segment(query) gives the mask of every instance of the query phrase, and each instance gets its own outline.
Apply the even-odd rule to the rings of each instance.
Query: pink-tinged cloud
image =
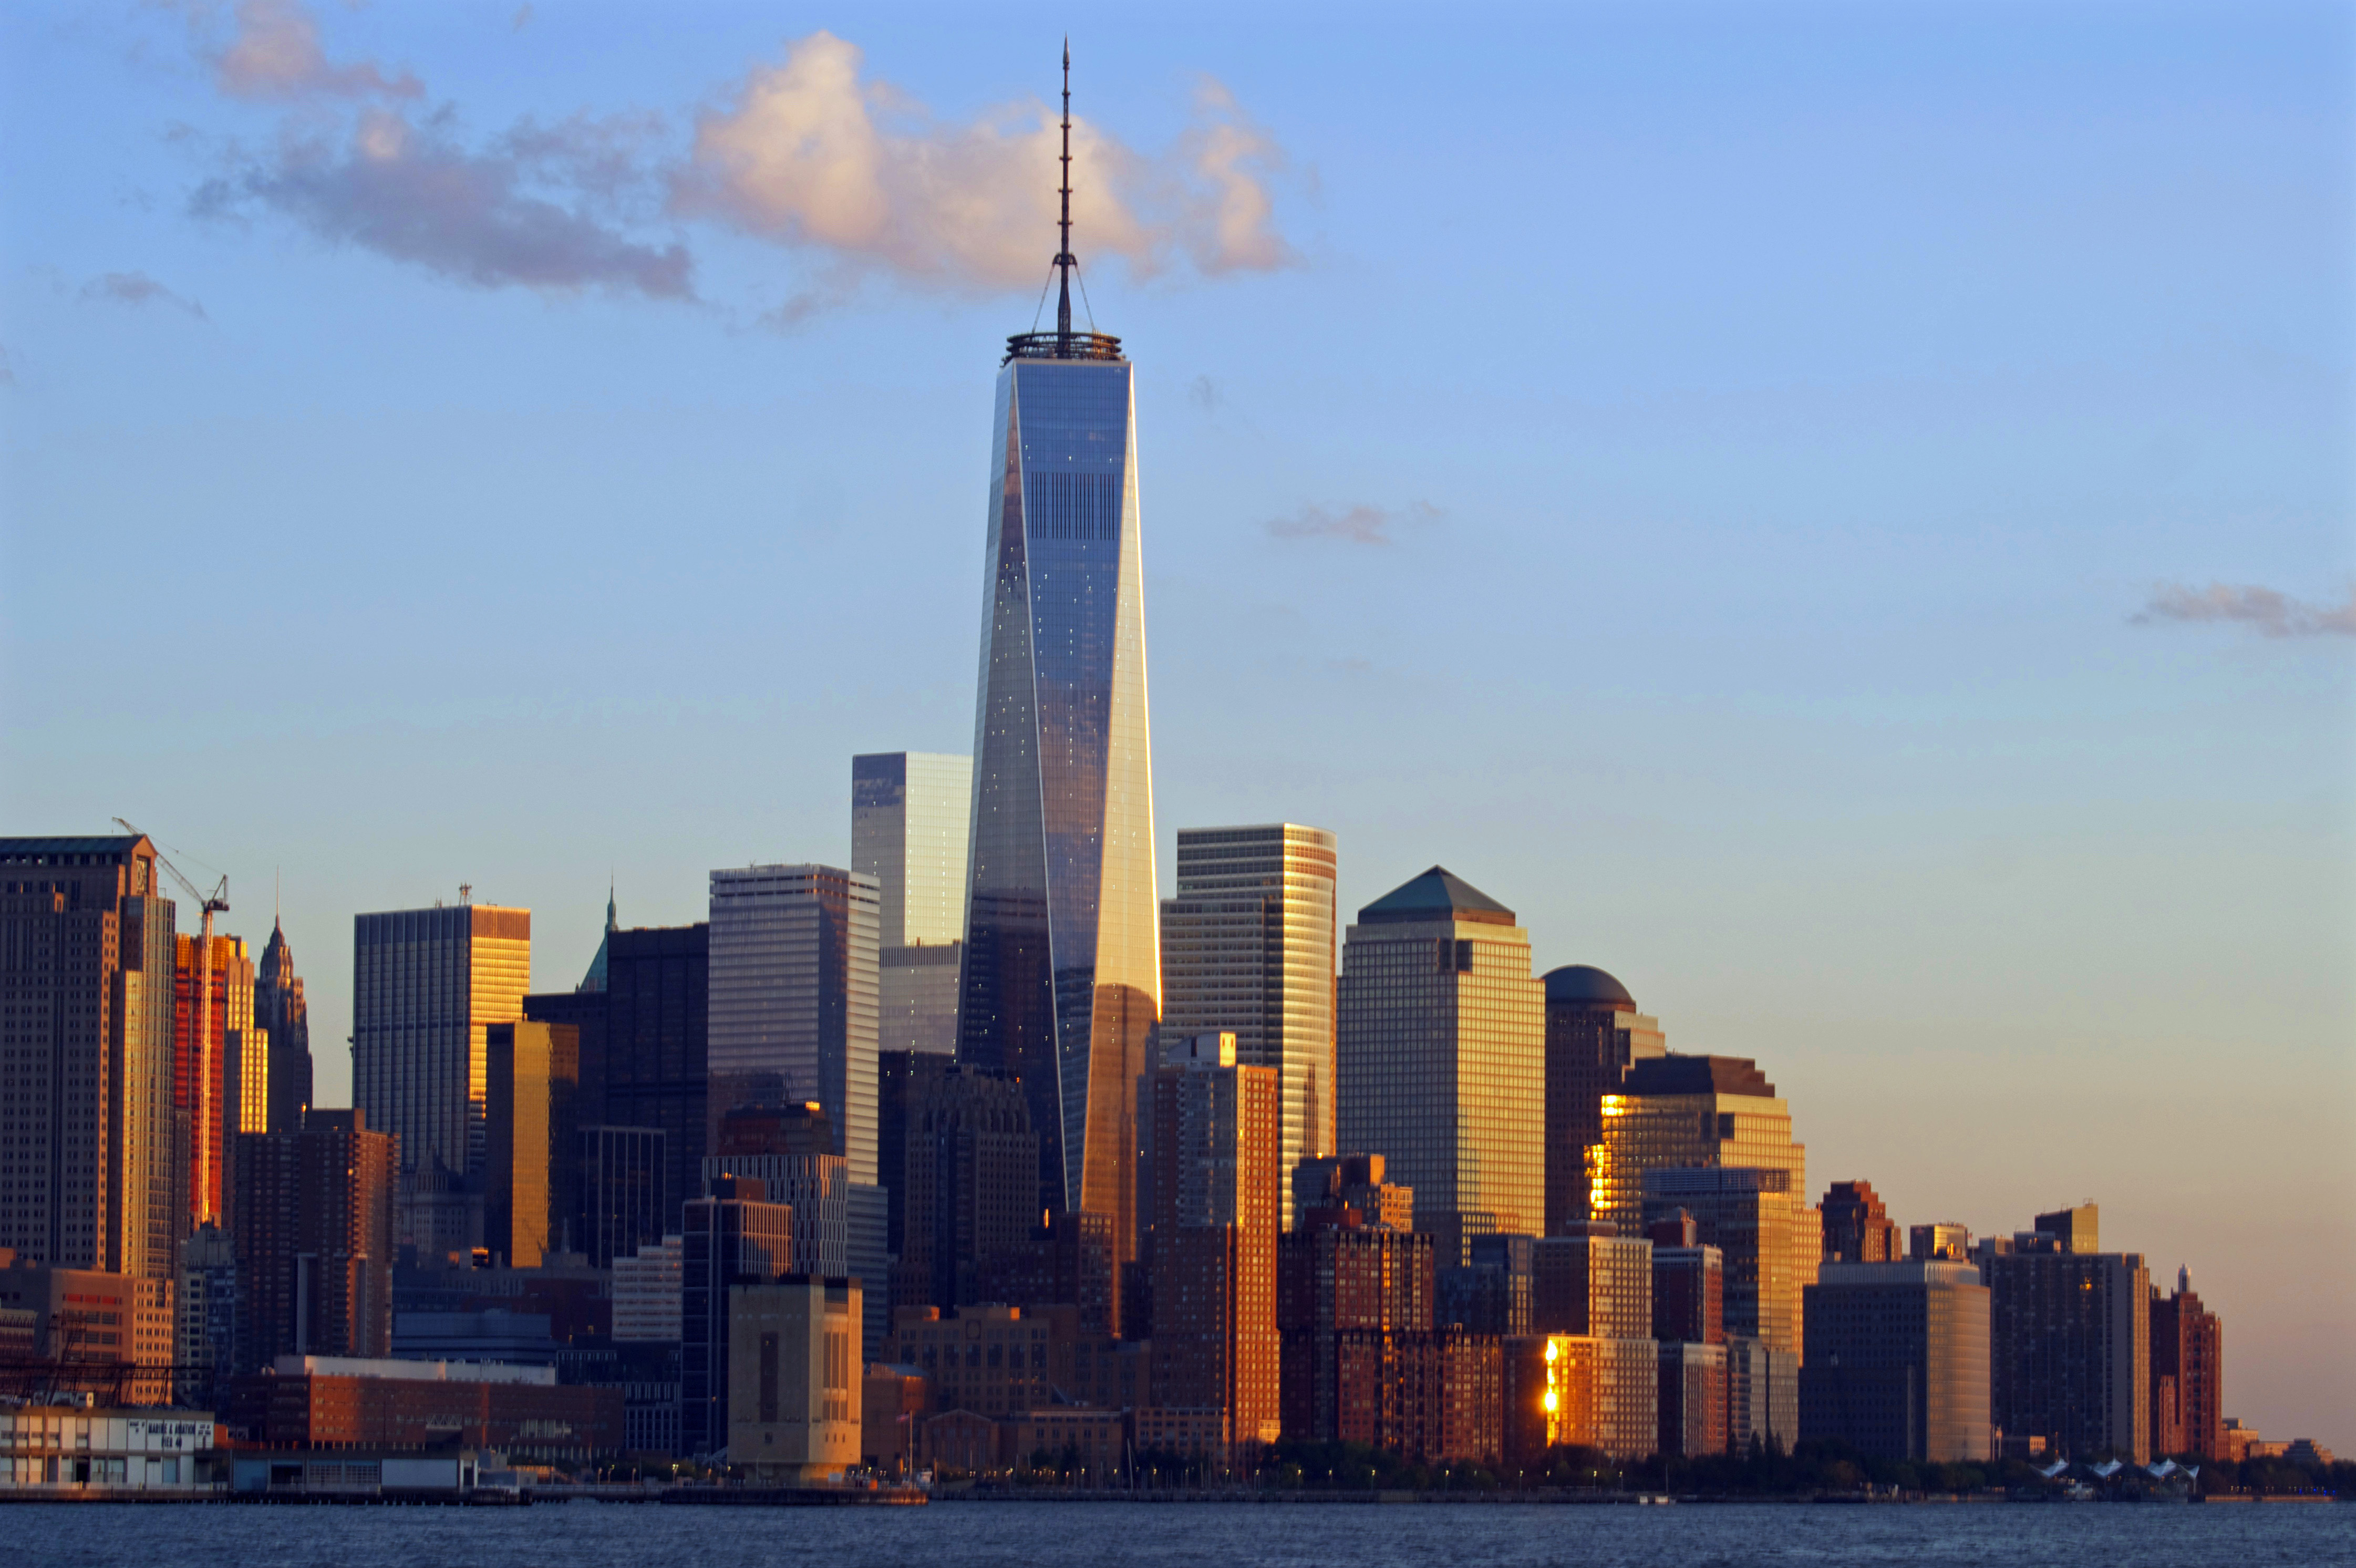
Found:
[[[2132,618],[2133,624],[2229,624],[2245,627],[2274,639],[2321,636],[2356,636],[2356,585],[2351,585],[2341,603],[2308,604],[2265,586],[2213,583],[2204,589],[2180,585],[2162,585],[2154,591],[2144,609]]]
[[[85,283],[79,294],[83,301],[119,304],[135,307],[159,303],[178,309],[198,319],[209,319],[200,303],[175,292],[143,272],[110,272]]]
[[[234,34],[213,59],[216,86],[228,96],[249,100],[281,101],[315,96],[415,98],[423,94],[423,84],[406,70],[391,76],[371,61],[337,66],[328,61],[321,43],[317,20],[298,0],[244,0],[236,7]]]
[[[1400,521],[1425,523],[1436,521],[1445,514],[1429,502],[1416,501],[1401,510],[1362,504],[1338,510],[1310,503],[1290,517],[1270,520],[1264,524],[1268,532],[1280,539],[1332,539],[1357,544],[1387,545],[1396,542],[1392,530]]]
[[[729,102],[701,114],[690,158],[672,178],[672,209],[825,258],[851,274],[878,269],[923,286],[966,290],[1034,286],[1045,274],[1054,249],[1060,134],[1054,112],[1036,102],[992,109],[962,124],[940,122],[887,83],[862,77],[862,53],[853,44],[821,31],[791,45],[783,62],[750,70]],[[1183,255],[1205,274],[1284,266],[1293,255],[1275,228],[1275,207],[1263,177],[1282,160],[1272,144],[1245,120],[1225,90],[1211,82],[1197,98],[1197,125],[1170,153],[1151,158],[1128,149],[1092,122],[1076,117],[1072,135],[1075,249],[1086,263],[1116,256],[1138,274],[1159,273]]]

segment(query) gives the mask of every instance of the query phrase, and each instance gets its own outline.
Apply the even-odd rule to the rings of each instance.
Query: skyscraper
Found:
[[[1888,1219],[1884,1203],[1868,1180],[1833,1182],[1818,1206],[1823,1235],[1822,1254],[1826,1262],[1878,1263],[1901,1261],[1903,1255],[1897,1226]]]
[[[2141,1255],[2072,1251],[2070,1232],[2045,1230],[2043,1216],[2030,1247],[1987,1258],[1982,1272],[1990,1287],[1990,1418],[2008,1443],[2043,1435],[2049,1455],[2088,1461],[2107,1452],[2143,1464],[2150,1459],[2148,1273]],[[2082,1233],[2091,1245],[2094,1229],[2090,1216]]]
[[[1277,1070],[1282,1104],[1281,1167],[1287,1174],[1303,1159],[1334,1154],[1336,837],[1324,830],[1283,822],[1252,827],[1181,830],[1177,836],[1178,896],[1161,904],[1164,1034],[1234,1033],[1238,1063]],[[1287,1227],[1292,1222],[1289,1181],[1282,1195]]]
[[[1800,1431],[1804,1437],[1839,1438],[1870,1456],[1944,1463],[1986,1461],[1989,1454],[1989,1291],[1968,1262],[1851,1259],[1828,1263],[1805,1293],[1805,1363],[1801,1370]]]
[[[155,850],[145,836],[0,839],[0,1243],[27,1262],[170,1280],[175,1248],[187,1228],[186,1187],[175,1182],[174,1130],[175,909],[157,891]]]
[[[860,755],[852,757],[852,869],[878,883],[879,1049],[950,1054],[956,1049],[958,987],[962,944],[972,786],[972,760],[968,757],[919,753]]]
[[[1591,1202],[1596,1218],[1614,1222],[1624,1235],[1642,1233],[1646,1171],[1699,1166],[1769,1167],[1786,1171],[1792,1201],[1804,1203],[1805,1148],[1793,1140],[1789,1109],[1751,1059],[1671,1054],[1635,1061],[1619,1090],[1603,1097],[1603,1137],[1594,1157]],[[1810,1242],[1809,1260],[1813,1266],[1817,1244]]]
[[[267,1131],[267,1040],[254,1022],[254,969],[243,940],[233,936],[176,935],[174,1061],[177,1178],[186,1186],[188,1227],[222,1223],[226,1215],[230,1142],[237,1133]],[[209,962],[201,950],[209,940]]]
[[[519,1020],[530,977],[530,917],[529,909],[465,905],[356,916],[355,922],[353,1068],[354,1105],[366,1112],[368,1130],[394,1137],[404,1179],[403,1194],[445,1187],[445,1176],[478,1176],[487,1150],[487,1031],[491,1024]],[[402,1221],[403,1239],[423,1242],[410,1215]]]
[[[1440,1265],[1459,1268],[1470,1260],[1464,1242],[1471,1235],[1532,1230],[1544,1215],[1544,1009],[1542,983],[1531,974],[1528,942],[1512,911],[1437,865],[1364,908],[1347,933],[1339,987],[1338,1116],[1340,1146],[1383,1154],[1392,1178],[1413,1190],[1416,1228],[1433,1234]]]
[[[233,1239],[238,1259],[240,1369],[264,1368],[282,1353],[383,1358],[391,1351],[394,1150],[391,1137],[369,1129],[365,1111],[324,1112],[314,1109],[296,1131],[242,1135],[235,1141]]]
[[[892,1291],[894,1305],[955,1308],[1001,1298],[990,1293],[1003,1254],[1028,1242],[1037,1218],[1037,1139],[1022,1087],[1002,1073],[950,1063],[926,1079],[907,1106],[899,1167],[884,1173],[902,1202],[903,1222]]]
[[[1637,1062],[1664,1056],[1666,1044],[1657,1021],[1638,1013],[1633,997],[1619,981],[1600,968],[1572,964],[1549,971],[1544,978],[1546,1000],[1545,1134],[1545,1235],[1573,1235],[1581,1222],[1602,1216],[1592,1208],[1594,1163],[1602,1138],[1602,1096],[1618,1092],[1629,1069]]]
[[[854,1184],[875,1183],[878,886],[870,875],[805,864],[718,870],[712,872],[708,1127],[729,1111],[744,1106],[820,1104]]]
[[[539,1268],[547,1252],[585,1248],[589,1238],[567,1239],[576,1208],[574,1184],[580,1170],[575,1121],[578,1081],[578,1030],[570,1026],[523,1021],[491,1026],[488,1034],[488,1149],[486,1165],[486,1246],[509,1268]]]
[[[295,973],[291,949],[277,920],[256,971],[253,1011],[256,1026],[267,1033],[268,1046],[266,1130],[289,1132],[300,1126],[301,1112],[312,1103],[313,1070],[303,981]]]
[[[2155,1285],[2148,1305],[2152,1450],[2155,1455],[2191,1455],[2201,1459],[2223,1458],[2222,1320],[2205,1308],[2190,1285],[2189,1271],[2180,1268],[2175,1293],[2163,1298]]]
[[[1136,1086],[1159,1015],[1160,985],[1133,371],[1116,337],[1071,328],[1067,160],[1063,243],[1054,263],[1063,280],[1056,331],[1012,337],[997,380],[991,454],[965,954],[960,988],[959,1057],[1016,1075],[1032,1097],[1033,1128],[1041,1136],[1041,1208],[1104,1213],[1113,1224],[1117,1263],[1135,1257]]]

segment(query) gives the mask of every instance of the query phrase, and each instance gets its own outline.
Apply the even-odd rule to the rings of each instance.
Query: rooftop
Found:
[[[1619,1092],[1631,1096],[1724,1095],[1773,1099],[1777,1091],[1751,1058],[1670,1054],[1637,1061],[1630,1069]]]
[[[1544,976],[1547,1001],[1550,1004],[1579,1004],[1608,1006],[1616,1011],[1636,1011],[1635,1001],[1622,983],[1605,971],[1588,965],[1567,965],[1552,970]]]
[[[1437,865],[1359,911],[1360,924],[1421,923],[1450,920],[1512,926],[1516,922],[1514,912]]]

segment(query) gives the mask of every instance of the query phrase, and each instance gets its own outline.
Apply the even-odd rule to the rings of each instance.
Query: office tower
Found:
[[[953,1308],[1007,1297],[991,1293],[998,1256],[1028,1241],[1037,1217],[1038,1139],[1030,1122],[1028,1100],[1018,1082],[998,1071],[945,1063],[927,1079],[907,1112],[899,1170],[887,1173],[903,1203],[903,1229],[892,1289],[894,1305]]]
[[[1436,865],[1362,910],[1346,936],[1339,988],[1338,1126],[1340,1147],[1382,1152],[1394,1176],[1415,1192],[1417,1227],[1433,1235],[1440,1262],[1462,1267],[1472,1235],[1534,1230],[1544,1219],[1544,987],[1530,972],[1528,940],[1510,910]]]
[[[1840,1438],[1872,1457],[1946,1463],[1978,1463],[1990,1459],[1989,1291],[1968,1262],[1882,1261],[1827,1262],[1805,1294],[1805,1351],[1800,1375],[1800,1430],[1804,1438]]]
[[[1723,1256],[1723,1321],[1728,1334],[1758,1337],[1795,1357],[1802,1353],[1802,1292],[1816,1276],[1817,1217],[1791,1189],[1788,1171],[1730,1166],[1654,1169],[1644,1172],[1642,1203],[1648,1224],[1684,1212],[1692,1218],[1698,1244],[1717,1247]]]
[[[225,1219],[229,1139],[241,1133],[267,1130],[267,1042],[254,1026],[254,970],[242,939],[219,934],[208,940],[200,935],[177,934],[175,943],[174,1080],[176,1162],[186,1194],[187,1225],[219,1224]]]
[[[1048,1215],[1017,1244],[999,1249],[991,1257],[981,1299],[1010,1305],[1035,1313],[1070,1308],[1081,1331],[1107,1337],[1113,1333],[1113,1237],[1109,1217],[1083,1211]],[[1123,1304],[1132,1322],[1120,1325],[1135,1341],[1150,1331],[1150,1292],[1141,1287],[1135,1299]]]
[[[1897,1226],[1888,1219],[1882,1201],[1867,1180],[1832,1182],[1818,1207],[1823,1240],[1820,1253],[1826,1262],[1878,1263],[1901,1261]]]
[[[1965,1262],[1971,1260],[1973,1241],[1968,1228],[1954,1221],[1909,1226],[1908,1262]]]
[[[1603,1099],[1603,1138],[1595,1160],[1594,1203],[1597,1218],[1615,1222],[1623,1235],[1642,1234],[1644,1224],[1644,1177],[1650,1170],[1729,1165],[1784,1170],[1794,1203],[1805,1201],[1805,1146],[1793,1141],[1789,1109],[1751,1059],[1671,1054],[1635,1062],[1619,1091]],[[1808,1256],[1813,1262],[1818,1242],[1811,1240]]]
[[[710,1455],[726,1443],[729,1420],[729,1295],[733,1286],[767,1284],[795,1267],[789,1206],[769,1201],[766,1187],[757,1179],[723,1175],[712,1179],[709,1195],[686,1203],[681,1251],[681,1444],[689,1455]]]
[[[661,1128],[595,1125],[577,1128],[575,1137],[573,1248],[584,1253],[593,1267],[611,1267],[664,1235],[671,1207],[667,1200],[667,1135]]]
[[[613,891],[610,886],[608,906],[599,945],[576,990],[577,993],[589,994],[601,993],[607,989],[612,939],[617,929],[617,910]]]
[[[217,1224],[199,1227],[179,1248],[175,1291],[175,1402],[200,1409],[215,1409],[234,1369],[239,1348],[237,1262],[232,1237]]]
[[[1694,1239],[1697,1229],[1688,1219],[1685,1223],[1686,1241],[1663,1240],[1664,1227],[1655,1227],[1651,1255],[1653,1337],[1661,1342],[1722,1344],[1726,1337],[1724,1314],[1724,1255],[1720,1247],[1700,1244]]]
[[[2069,1253],[2094,1254],[2099,1252],[2099,1205],[2090,1203],[2036,1216],[2032,1235],[2051,1237],[2060,1251]],[[2020,1233],[2016,1233],[2016,1246],[2020,1245]]]
[[[833,1150],[839,1141],[822,1108],[814,1102],[799,1105],[740,1107],[721,1116],[714,1153],[704,1157],[700,1189],[710,1193],[723,1177],[745,1178],[761,1183],[769,1202],[790,1206],[795,1265],[802,1272],[841,1277],[849,1275],[852,1184],[847,1180],[847,1161]]]
[[[1355,1211],[1322,1210],[1280,1238],[1278,1251],[1281,1429],[1287,1440],[1361,1443],[1401,1451],[1418,1447],[1429,1412],[1419,1402],[1427,1395],[1435,1301],[1434,1249],[1430,1234],[1361,1226]]]
[[[279,1132],[298,1130],[302,1112],[311,1106],[313,1091],[313,1068],[303,982],[295,973],[293,957],[280,924],[274,918],[273,929],[256,972],[253,1008],[255,1026],[265,1033],[268,1047],[265,1131]]]
[[[486,1246],[509,1268],[538,1268],[548,1252],[573,1251],[581,1242],[570,1234],[576,1201],[573,1184],[578,1167],[575,1101],[578,1085],[578,1034],[572,1026],[524,1021],[490,1026],[487,1035],[487,1150],[485,1172]]]
[[[395,1138],[402,1176],[401,1240],[434,1253],[450,1251],[447,1230],[421,1212],[442,1208],[434,1199],[466,1194],[482,1169],[487,1147],[487,1030],[492,1024],[519,1020],[530,972],[530,918],[529,909],[465,905],[358,916],[355,920],[353,1098],[371,1131]]]
[[[241,1371],[266,1367],[283,1354],[383,1358],[390,1354],[396,1147],[391,1135],[370,1129],[365,1111],[308,1111],[299,1131],[241,1135],[234,1144],[236,1200],[232,1229],[240,1281]]]
[[[2144,1464],[2150,1459],[2148,1273],[2141,1256],[2060,1251],[2068,1230],[2039,1231],[2045,1240],[2034,1249],[1989,1257],[1983,1266],[1990,1294],[1990,1420],[2011,1445],[2042,1435],[2049,1455],[2088,1461],[2106,1452]]]
[[[862,1367],[860,1358],[862,1289],[855,1280],[789,1273],[769,1283],[733,1285],[728,1291],[729,1377],[725,1436],[729,1459],[755,1486],[801,1486],[838,1479],[860,1460]]]
[[[813,1101],[823,1106],[854,1184],[875,1184],[878,885],[865,875],[819,865],[766,865],[711,873],[710,1123],[735,1106]]]
[[[700,1193],[710,1116],[708,1071],[709,928],[698,923],[687,927],[625,929],[608,934],[605,1007],[594,1026],[582,1025],[583,1093],[589,1108],[603,1104],[599,1120],[611,1126],[658,1129],[663,1133],[665,1232],[678,1231],[685,1202]],[[556,1008],[543,1015],[533,1015],[569,1022]]]
[[[1177,836],[1177,897],[1161,904],[1162,1034],[1235,1033],[1239,1063],[1278,1070],[1283,1106],[1282,1169],[1290,1173],[1304,1159],[1334,1154],[1336,915],[1336,837],[1323,829],[1282,823],[1250,827],[1181,830]],[[1292,1225],[1290,1187],[1282,1195],[1285,1225]]]
[[[954,1054],[957,1044],[958,988],[963,940],[973,764],[969,757],[905,752],[856,756],[852,759],[852,870],[876,881],[878,900],[879,1041],[882,1051]]]
[[[1641,1015],[1626,988],[1607,972],[1587,965],[1569,965],[1548,972],[1544,978],[1546,1002],[1545,1090],[1545,1234],[1569,1234],[1580,1222],[1602,1216],[1592,1208],[1595,1154],[1602,1140],[1602,1097],[1619,1092],[1629,1069],[1637,1062],[1665,1055],[1665,1039],[1655,1019]]]
[[[2180,1269],[2176,1292],[2163,1299],[2155,1286],[2148,1304],[2152,1452],[2158,1456],[2190,1455],[2201,1460],[2223,1458],[2222,1322],[2206,1309],[2190,1284],[2188,1270]]]
[[[1754,1444],[1787,1452],[1799,1438],[1799,1352],[1775,1348],[1759,1337],[1730,1334],[1725,1342],[1729,1452],[1748,1453]]]
[[[1280,1425],[1280,1354],[1276,1303],[1277,1241],[1281,1230],[1280,1069],[1242,1064],[1233,1034],[1212,1033],[1165,1040],[1151,1086],[1151,1263],[1156,1387],[1167,1405],[1226,1412],[1227,1444],[1275,1442]]]
[[[905,1197],[907,1137],[911,1116],[935,1080],[957,1066],[953,1058],[927,1050],[886,1050],[878,1054],[878,1176],[887,1197],[886,1248],[894,1260],[904,1257]],[[1026,1210],[1035,1208],[1035,1190],[1024,1199]]]
[[[1383,1155],[1359,1154],[1325,1156],[1302,1161],[1291,1168],[1290,1186],[1293,1199],[1288,1229],[1312,1229],[1318,1225],[1344,1222],[1337,1216],[1324,1211],[1354,1210],[1358,1218],[1350,1223],[1402,1230],[1414,1229],[1414,1195],[1411,1188],[1387,1181],[1387,1166]]]
[[[1605,1222],[1585,1222],[1578,1233],[1537,1239],[1533,1250],[1532,1332],[1540,1335],[1568,1335],[1622,1339],[1649,1339],[1653,1333],[1651,1243],[1643,1238],[1620,1236]]]
[[[1456,1326],[1472,1334],[1494,1337],[1526,1337],[1532,1332],[1535,1283],[1535,1246],[1537,1239],[1525,1234],[1505,1233],[1474,1238],[1471,1244],[1471,1262],[1462,1268],[1437,1270],[1435,1323],[1441,1327]]]
[[[185,1231],[185,1190],[175,1183],[173,1132],[174,906],[157,893],[155,849],[145,837],[0,839],[0,1244],[27,1261],[169,1280],[176,1244]]]
[[[1012,337],[997,379],[989,474],[988,539],[975,727],[973,805],[958,1056],[974,1065],[1008,1071],[1024,1085],[1042,1146],[1039,1208],[1101,1213],[1112,1223],[1117,1270],[1137,1258],[1136,1089],[1160,1015],[1161,996],[1133,374],[1116,337],[1070,328],[1068,198],[1056,266],[1064,280],[1056,331]]]

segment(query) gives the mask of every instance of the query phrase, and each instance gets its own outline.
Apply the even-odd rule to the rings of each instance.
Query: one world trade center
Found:
[[[967,932],[960,986],[958,1058],[1021,1079],[1041,1148],[1041,1208],[1100,1216],[1108,1222],[1116,1301],[1120,1266],[1135,1256],[1137,1092],[1159,1016],[1160,983],[1133,376],[1117,337],[1071,327],[1069,53],[1066,51],[1057,328],[1012,337],[997,379],[988,496],[988,552],[976,722]]]

